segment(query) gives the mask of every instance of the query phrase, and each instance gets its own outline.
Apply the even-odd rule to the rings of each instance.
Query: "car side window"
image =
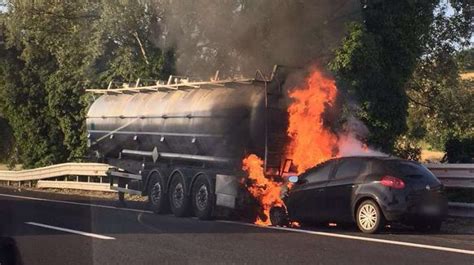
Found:
[[[371,165],[371,173],[374,174],[382,174],[387,173],[388,170],[386,166],[384,166],[384,163],[380,161],[374,160]]]
[[[325,181],[329,180],[328,179],[334,164],[333,161],[330,161],[313,169],[309,171],[305,178],[309,183]]]
[[[361,172],[366,170],[368,166],[368,162],[362,159],[348,159],[340,162],[340,163],[335,174],[335,179],[341,179],[356,178]]]

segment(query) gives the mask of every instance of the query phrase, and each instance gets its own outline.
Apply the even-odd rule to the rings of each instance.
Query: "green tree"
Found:
[[[398,137],[406,131],[406,119],[408,102],[405,91],[405,87],[416,65],[417,59],[422,53],[426,41],[424,37],[433,19],[433,11],[438,1],[424,1],[400,0],[402,1],[369,1],[362,13],[363,22],[352,23],[349,27],[349,32],[343,41],[342,47],[337,50],[334,58],[330,65],[331,70],[336,74],[339,85],[351,99],[356,100],[360,107],[356,115],[368,126],[370,133],[368,140],[369,144],[378,147],[387,152],[392,152]]]
[[[102,1],[100,6],[101,10],[101,15],[98,21],[100,27],[96,34],[96,38],[100,40],[99,48],[101,55],[96,62],[95,68],[103,82],[109,82],[113,80],[119,82],[134,82],[139,78],[143,80],[149,79],[154,80],[167,78],[170,74],[174,72],[174,49],[163,50],[158,48],[157,31],[160,27],[160,18],[153,7],[153,2],[149,1],[131,1],[124,0],[120,1]]]
[[[456,59],[457,59],[460,64],[461,69],[467,72],[468,71],[474,71],[474,48],[468,48],[459,52]]]
[[[461,80],[460,73],[472,69],[472,48],[468,49],[472,33],[470,29],[471,19],[466,13],[468,7],[464,1],[455,1],[449,2],[454,11],[452,15],[447,15],[448,2],[441,3],[437,8],[434,19],[425,38],[427,43],[424,48],[423,55],[418,58],[416,68],[410,81],[407,85],[407,93],[410,101],[408,122],[409,126],[408,137],[415,140],[424,141],[436,149],[443,150],[446,142],[452,138],[458,139],[474,137],[474,82],[470,80]]]
[[[33,54],[29,62],[25,62],[20,59],[21,53],[15,48],[8,49],[0,49],[0,74],[2,77],[0,80],[0,105],[2,108],[2,112],[7,118],[12,128],[16,144],[20,150],[20,158],[26,167],[31,167],[45,164],[58,162],[65,158],[65,151],[62,146],[57,144],[62,142],[63,136],[60,131],[57,120],[50,114],[47,101],[46,91],[41,85],[47,75],[50,74],[49,65],[51,61],[49,57],[41,54]]]
[[[12,153],[13,142],[13,138],[11,128],[7,121],[3,118],[2,118],[0,113],[0,163],[4,163],[9,161],[9,158]]]
[[[159,79],[173,70],[173,51],[162,52],[148,35],[158,22],[158,17],[152,11],[149,1],[113,1],[109,0],[95,1],[49,1],[33,2],[21,0],[9,0],[8,5],[8,12],[3,15],[3,24],[5,29],[6,43],[0,50],[0,75],[4,78],[0,82],[0,105],[12,127],[20,155],[20,159],[27,168],[70,160],[84,156],[86,152],[84,123],[85,117],[85,88],[93,86],[105,86],[111,80],[129,82],[141,78]]]

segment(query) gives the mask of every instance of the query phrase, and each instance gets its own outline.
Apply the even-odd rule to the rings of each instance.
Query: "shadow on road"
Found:
[[[5,237],[0,237],[0,264],[5,265],[19,265],[23,264],[21,260],[21,256],[18,249],[15,241],[13,238]]]

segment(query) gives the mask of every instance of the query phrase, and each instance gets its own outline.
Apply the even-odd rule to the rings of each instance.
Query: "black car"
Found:
[[[375,233],[388,222],[400,222],[405,224],[414,225],[416,229],[424,231],[439,231],[441,224],[447,213],[447,200],[443,191],[443,186],[435,176],[425,167],[419,163],[392,157],[345,157],[329,160],[310,169],[299,176],[290,177],[289,181],[295,183],[284,198],[286,207],[273,207],[270,216],[273,225],[285,225],[290,221],[297,221],[303,223],[312,223],[331,222],[342,223],[355,222],[361,231],[365,233]]]

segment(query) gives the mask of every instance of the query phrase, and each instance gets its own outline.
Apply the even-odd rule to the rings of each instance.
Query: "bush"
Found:
[[[421,149],[415,142],[410,140],[405,137],[400,137],[396,142],[394,150],[394,154],[399,157],[405,159],[411,160],[418,161],[421,159]]]
[[[474,138],[463,138],[465,139],[452,138],[447,141],[445,145],[446,158],[444,162],[453,163],[473,163],[474,159]]]

